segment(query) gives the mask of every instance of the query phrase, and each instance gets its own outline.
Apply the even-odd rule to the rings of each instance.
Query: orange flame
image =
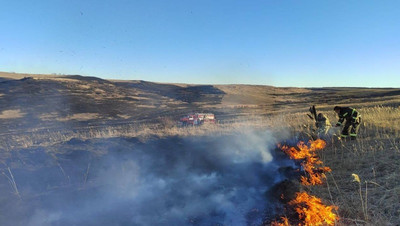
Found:
[[[334,225],[336,220],[340,220],[338,216],[331,211],[338,210],[338,206],[325,206],[319,198],[309,195],[305,192],[296,193],[296,198],[288,203],[289,206],[292,211],[298,217],[292,216],[295,222],[291,222],[292,224],[305,225]],[[292,159],[300,160],[304,159],[301,164],[307,176],[301,176],[301,183],[304,185],[312,185],[323,184],[323,179],[327,178],[324,173],[332,170],[328,167],[317,167],[317,165],[323,164],[316,154],[316,150],[323,149],[326,145],[325,141],[319,139],[315,141],[309,141],[308,146],[303,142],[299,142],[296,147],[292,147],[277,145]],[[288,217],[281,217],[281,222],[274,221],[271,225],[278,226],[286,226],[290,225]]]
[[[306,225],[321,225],[325,224],[330,225],[334,225],[335,221],[339,219],[337,215],[332,212],[332,210],[336,210],[339,208],[336,206],[325,206],[320,199],[314,196],[309,195],[305,192],[300,192],[302,193],[297,193],[297,198],[289,202],[290,205],[292,205],[298,214],[301,221]]]
[[[289,221],[287,217],[281,217],[281,221],[282,221],[284,222],[280,223],[276,221],[272,222],[271,225],[272,226],[290,226]]]
[[[289,155],[290,158],[295,159],[297,160],[302,159],[309,157],[315,156],[316,149],[317,150],[325,148],[326,144],[325,140],[318,139],[314,141],[309,141],[309,147],[302,141],[298,142],[297,147],[289,147],[286,145],[280,146],[282,145],[278,145],[285,153]]]
[[[296,193],[296,198],[288,203],[292,212],[298,217],[291,222],[290,223],[288,217],[281,217],[280,221],[275,221],[270,224],[274,226],[305,225],[334,225],[339,218],[336,214],[331,211],[335,210],[335,211],[339,208],[336,206],[328,206],[324,205],[320,199],[314,196],[310,195],[305,192]]]
[[[325,141],[321,139],[318,139],[314,141],[309,141],[311,149],[317,150],[318,149],[322,149],[326,147],[326,143]]]
[[[308,142],[308,145],[301,141],[298,143],[296,147],[289,147],[285,145],[283,146],[278,146],[287,154],[288,154],[291,159],[297,159],[295,160],[305,159],[301,164],[303,166],[304,170],[307,174],[307,177],[303,176],[301,178],[301,183],[304,185],[318,185],[323,184],[323,179],[326,178],[325,172],[329,172],[332,170],[328,167],[317,167],[316,165],[322,164],[322,161],[320,161],[316,154],[317,150],[325,148],[326,142],[320,139],[316,139],[318,140]]]

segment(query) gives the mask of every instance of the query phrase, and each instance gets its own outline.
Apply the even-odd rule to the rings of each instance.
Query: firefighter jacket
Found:
[[[339,119],[336,125],[337,126],[343,125],[342,124],[343,122],[346,118],[346,123],[356,123],[357,120],[360,116],[360,114],[354,109],[347,107],[342,107],[340,110],[339,115],[338,113]]]

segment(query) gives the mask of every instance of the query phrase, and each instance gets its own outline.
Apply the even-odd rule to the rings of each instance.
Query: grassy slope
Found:
[[[194,86],[179,84],[162,84],[139,81],[107,81],[99,79],[76,76],[60,77],[41,75],[34,75],[35,79],[22,81],[10,81],[9,79],[20,79],[28,75],[1,73],[0,90],[1,156],[2,161],[10,156],[7,151],[34,145],[49,145],[74,138],[84,139],[125,136],[145,137],[153,135],[159,136],[180,135],[196,135],[210,133],[229,133],[245,126],[258,128],[289,129],[293,134],[309,132],[309,126],[313,123],[304,115],[311,104],[316,104],[318,109],[327,114],[333,124],[336,119],[331,109],[335,105],[347,105],[359,108],[363,116],[364,122],[360,132],[360,139],[355,142],[331,142],[320,154],[325,164],[332,168],[332,173],[328,175],[328,184],[323,186],[303,188],[331,203],[339,206],[340,223],[346,225],[366,222],[377,225],[387,224],[400,225],[400,183],[398,179],[400,170],[399,158],[400,136],[400,112],[398,107],[400,102],[400,89],[329,88],[315,89],[281,88],[265,86],[233,85],[203,86]],[[182,115],[194,111],[212,111],[222,123],[200,128],[178,128],[174,122]],[[353,182],[352,173],[359,174],[362,183]],[[362,196],[364,206],[360,205]]]

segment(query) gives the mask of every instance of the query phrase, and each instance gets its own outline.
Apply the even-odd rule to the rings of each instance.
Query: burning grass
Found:
[[[305,225],[323,225],[321,224],[334,225],[335,221],[339,219],[337,215],[331,211],[339,209],[335,206],[328,206],[324,205],[320,199],[314,196],[310,195],[305,192],[300,192],[302,193],[297,193],[296,199],[289,202],[289,205],[293,206],[299,216],[299,220],[305,223]]]
[[[323,181],[326,177],[325,173],[332,170],[328,167],[323,167],[317,166],[323,163],[319,158],[316,153],[316,151],[322,149],[326,146],[326,142],[320,139],[315,140],[317,141],[309,141],[309,145],[307,145],[301,141],[298,143],[296,147],[291,147],[284,145],[279,147],[292,159],[298,160],[302,160],[301,165],[303,169],[307,176],[301,176],[301,183],[304,185],[319,185],[323,184]]]
[[[272,225],[281,225],[281,226],[294,224],[301,225],[334,225],[339,218],[339,217],[331,211],[339,209],[337,206],[328,206],[323,204],[320,198],[310,195],[305,192],[296,193],[296,198],[288,202],[286,212],[289,217],[282,217],[280,222],[273,222]],[[286,145],[277,145],[292,159],[301,160],[301,165],[306,175],[307,176],[301,176],[300,180],[303,185],[322,185],[326,177],[325,173],[332,170],[328,167],[321,167],[317,166],[323,164],[315,152],[326,147],[326,142],[318,138],[317,140],[308,142],[308,145],[301,141],[298,143],[296,147],[290,147]]]
[[[310,195],[305,192],[300,192],[296,194],[296,198],[288,203],[289,207],[288,213],[291,213],[290,221],[288,217],[282,217],[280,222],[273,222],[272,225],[277,226],[300,225],[334,225],[339,218],[333,211],[339,208],[336,206],[330,206],[324,205],[320,198]]]

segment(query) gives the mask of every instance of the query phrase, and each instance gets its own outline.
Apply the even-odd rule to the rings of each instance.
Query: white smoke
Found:
[[[18,219],[26,225],[215,225],[260,225],[271,212],[271,205],[265,192],[282,178],[278,171],[280,164],[273,157],[271,151],[276,147],[276,139],[268,132],[252,132],[248,131],[229,136],[185,138],[174,137],[141,143],[136,140],[122,139],[105,146],[103,140],[91,143],[92,147],[107,148],[110,154],[92,157],[87,181],[84,188],[77,189],[77,184],[70,188],[57,190],[51,195],[43,195],[29,211],[16,210],[30,217],[24,221]],[[70,177],[81,177],[87,169],[88,161],[73,157],[76,165],[64,156],[65,162],[60,163]],[[2,225],[11,225],[10,221],[4,220]],[[46,180],[46,174],[41,177],[35,180]]]

